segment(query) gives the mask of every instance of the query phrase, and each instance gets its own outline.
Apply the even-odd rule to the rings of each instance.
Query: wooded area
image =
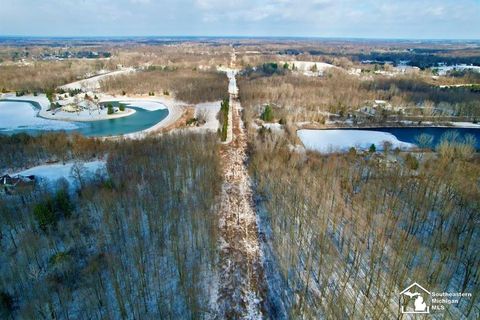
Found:
[[[178,135],[134,141],[103,142],[102,147],[109,144],[108,177],[89,179],[77,193],[68,195],[40,189],[0,198],[0,296],[0,313],[2,318],[42,319],[47,318],[80,319],[156,319],[203,318],[212,311],[208,309],[216,277],[218,219],[216,215],[216,200],[220,186],[217,136],[213,135]]]
[[[125,75],[107,79],[101,82],[102,90],[106,92],[120,94],[125,91],[128,94],[146,94],[150,92],[155,92],[155,94],[172,94],[175,98],[188,103],[196,103],[222,100],[226,98],[227,94],[225,89],[228,85],[228,80],[225,74],[214,71],[204,71],[188,69],[184,68],[150,67],[150,69],[130,75]]]
[[[339,319],[345,318],[378,319],[396,318],[399,313],[399,292],[415,281],[436,292],[470,292],[471,298],[461,298],[458,306],[451,306],[442,314],[448,318],[476,318],[480,316],[479,302],[480,254],[478,250],[480,197],[478,185],[480,170],[478,157],[465,156],[451,144],[442,146],[453,152],[441,152],[438,157],[431,154],[412,156],[421,158],[419,166],[412,166],[407,156],[400,162],[389,160],[388,152],[383,155],[349,153],[336,155],[300,154],[290,153],[282,140],[271,135],[252,142],[251,172],[257,183],[258,201],[258,213],[262,222],[260,229],[266,239],[266,261],[279,269],[278,279],[269,291],[273,310],[290,318]]]
[[[86,74],[92,74],[111,65],[104,61],[78,60],[80,61],[38,61],[25,65],[20,66],[16,65],[0,65],[0,90],[9,91],[20,91],[39,92],[56,88],[58,86],[84,78]]]
[[[279,118],[284,118],[292,122],[313,121],[323,122],[325,118],[325,112],[345,115],[370,104],[375,100],[381,100],[388,101],[393,107],[406,109],[410,115],[431,115],[434,108],[438,115],[470,117],[474,119],[480,118],[480,93],[468,87],[452,89],[441,88],[422,76],[412,75],[398,76],[393,78],[380,76],[364,79],[339,71],[332,70],[325,77],[308,77],[285,71],[268,75],[256,72],[239,77],[240,97],[242,103],[258,115],[266,102],[279,107],[277,111]],[[398,116],[398,112],[388,112]]]

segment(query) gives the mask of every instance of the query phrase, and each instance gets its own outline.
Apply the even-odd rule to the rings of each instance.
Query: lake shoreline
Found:
[[[480,151],[480,128],[439,127],[432,126],[426,127],[372,127],[352,128],[354,127],[311,129],[298,129],[296,132],[297,136],[307,150],[318,151],[325,153],[329,153],[334,150],[344,152],[352,147],[363,150],[367,150],[371,145],[375,145],[376,149],[382,149],[383,141],[387,141],[391,143],[393,147],[405,145],[410,145],[410,149],[418,144],[417,138],[422,134],[426,134],[432,137],[431,143],[430,147],[435,148],[444,138],[459,142],[466,141],[468,135],[474,136],[475,150]]]
[[[339,123],[333,124],[313,124],[315,123],[297,125],[297,131],[302,129],[321,130],[344,129],[367,129],[390,128],[440,128],[463,129],[480,129],[480,124],[469,123],[463,122],[453,122],[438,124],[428,122],[424,124],[413,124],[394,122],[390,123],[374,124],[368,123],[370,124],[360,125],[357,124],[353,125],[347,123],[343,124]]]

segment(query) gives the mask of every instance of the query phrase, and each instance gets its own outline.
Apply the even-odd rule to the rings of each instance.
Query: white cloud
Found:
[[[457,37],[480,38],[480,4],[478,0],[361,0],[175,0],[0,0],[3,14],[0,20],[0,34],[54,34],[125,35],[140,34],[179,35],[183,34],[214,35],[224,34],[241,35],[291,35],[377,37]]]

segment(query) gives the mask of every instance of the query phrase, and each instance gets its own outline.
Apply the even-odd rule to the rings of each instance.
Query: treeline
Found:
[[[424,51],[413,49],[412,51],[402,52],[373,52],[366,54],[351,55],[352,60],[361,61],[370,60],[382,62],[392,62],[396,65],[400,65],[402,61],[408,61],[408,65],[418,67],[422,69],[435,67],[442,63],[449,65],[465,64],[472,65],[480,65],[480,55],[468,55],[466,56],[450,55],[448,53],[433,54],[432,51]]]
[[[128,75],[113,77],[106,79],[101,82],[102,90],[108,92],[119,94],[125,92],[128,94],[146,94],[152,92],[162,93],[166,91],[174,93],[177,99],[190,103],[196,103],[222,100],[227,97],[228,80],[225,74],[212,71],[207,71],[193,70],[190,68],[150,68],[149,70]]]
[[[36,61],[20,67],[17,65],[0,65],[0,89],[4,89],[10,91],[44,91],[53,89],[61,85],[83,78],[87,74],[91,74],[95,72],[108,67],[107,62],[103,61],[76,60],[74,61],[52,61],[44,62]]]
[[[451,145],[445,145],[438,156],[432,155],[422,159],[415,155],[408,157],[397,156],[396,161],[388,160],[392,155],[357,155],[354,151],[343,155],[292,154],[279,138],[264,138],[252,144],[251,170],[256,182],[261,231],[266,240],[264,250],[270,285],[268,303],[278,318],[337,319],[387,319],[399,317],[399,293],[415,281],[434,292],[459,292],[472,293],[471,297],[461,298],[459,304],[447,306],[445,311],[435,311],[439,317],[475,319],[479,317],[480,281],[479,225],[480,191],[478,184],[480,169],[478,159],[467,156]]]
[[[0,135],[0,145],[3,149],[0,153],[0,173],[8,170],[12,171],[45,163],[51,161],[85,160],[104,155],[108,152],[110,145],[102,142],[101,140],[92,138],[87,138],[79,134],[68,134],[61,131],[56,133],[44,133],[33,136],[26,133],[21,133],[10,135]]]
[[[361,88],[377,92],[377,96],[381,97],[382,99],[392,101],[397,105],[408,106],[423,106],[427,103],[433,103],[433,106],[446,115],[464,116],[471,117],[480,117],[480,94],[470,87],[462,87],[451,89],[432,85],[419,78],[413,77],[399,77],[395,78],[380,78],[370,81],[364,81]]]
[[[271,104],[278,107],[277,116],[292,121],[319,121],[324,118],[324,112],[332,112],[336,113],[342,111],[346,113],[350,110],[359,108],[368,100],[378,99],[375,92],[361,86],[362,82],[357,78],[338,72],[326,77],[307,77],[286,73],[282,75],[266,76],[256,76],[250,77],[246,74],[238,77],[239,95],[243,105],[252,111],[260,114],[263,104]]]
[[[215,281],[215,267],[217,259],[218,224],[216,201],[221,185],[216,135],[178,135],[143,140],[110,142],[115,146],[110,151],[107,165],[108,177],[95,179],[81,188],[77,193],[58,193],[51,196],[49,190],[35,190],[13,196],[1,196],[0,201],[0,318],[36,319],[49,318],[64,319],[196,319],[209,317],[214,310],[209,309]]]
[[[333,71],[323,77],[305,77],[288,73],[282,74],[277,73],[270,77],[260,71],[251,73],[244,73],[238,80],[240,98],[243,104],[250,109],[246,111],[260,114],[263,104],[271,104],[278,108],[277,113],[279,117],[292,121],[324,121],[326,112],[344,115],[354,112],[360,108],[370,104],[375,100],[387,100],[393,107],[406,108],[406,115],[412,112],[421,113],[420,108],[427,106],[433,108],[438,115],[471,117],[472,119],[480,117],[480,96],[475,87],[464,87],[452,89],[441,88],[428,82],[420,76],[400,76],[392,78],[379,76],[372,79],[363,79],[340,72]],[[395,112],[395,116],[400,116]]]

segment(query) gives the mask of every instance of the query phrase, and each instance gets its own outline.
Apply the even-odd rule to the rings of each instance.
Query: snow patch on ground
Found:
[[[281,124],[277,123],[265,123],[263,126],[268,129],[272,130],[273,131],[279,131],[277,132],[283,131],[283,126]]]
[[[334,68],[339,69],[339,68],[331,64],[326,63],[322,62],[306,61],[291,61],[287,61],[290,70],[294,68],[294,71],[298,71],[306,76],[319,76],[323,75],[326,71]],[[281,64],[286,63],[282,61]]]
[[[106,162],[101,160],[95,160],[95,161],[75,163],[71,162],[63,164],[50,164],[34,167],[17,173],[12,176],[21,175],[25,176],[34,175],[38,181],[39,180],[52,188],[58,180],[63,178],[67,180],[70,186],[75,189],[79,187],[77,179],[72,172],[72,168],[77,165],[79,166],[82,177],[86,178],[91,177],[96,174],[106,175]]]
[[[463,128],[480,128],[480,124],[477,123],[477,124],[469,122],[452,122],[451,124],[456,127]]]
[[[41,130],[72,130],[77,129],[81,126],[75,123],[63,121],[45,119],[37,116],[38,110],[31,103],[18,101],[0,101],[0,132],[5,132],[22,129]]]
[[[399,140],[392,134],[378,131],[362,130],[298,130],[297,134],[307,150],[316,151],[323,153],[339,152],[347,151],[352,147],[362,150],[367,150],[374,143],[378,151],[383,148],[383,142],[387,141],[391,143],[393,148],[407,149],[415,147],[414,144],[403,142]]]
[[[217,115],[220,110],[221,104],[221,100],[216,102],[212,102],[197,104],[195,107],[195,116],[198,120],[198,118],[205,118],[206,123],[199,127],[191,128],[191,130],[198,131],[206,131],[217,132],[218,128],[219,128],[220,124],[217,118]]]
[[[127,68],[120,70],[102,74],[86,79],[81,80],[68,84],[59,87],[64,90],[75,90],[79,89],[85,91],[96,91],[100,89],[101,85],[100,81],[110,77],[135,72],[135,68]]]

